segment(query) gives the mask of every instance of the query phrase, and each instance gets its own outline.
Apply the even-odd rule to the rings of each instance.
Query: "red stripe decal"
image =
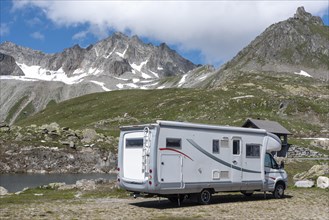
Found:
[[[177,153],[181,154],[186,157],[193,161],[194,160],[187,155],[177,150],[170,148],[160,148],[161,151],[165,150],[177,152]]]

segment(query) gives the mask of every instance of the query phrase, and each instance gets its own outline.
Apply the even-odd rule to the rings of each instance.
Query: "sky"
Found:
[[[93,0],[19,0],[15,1],[7,0],[0,0],[1,13],[0,28],[0,43],[7,41],[47,53],[57,53],[78,43],[81,47],[86,47],[111,35],[115,32],[121,32],[129,36],[137,35],[146,43],[157,45],[164,42],[184,57],[197,64],[211,64],[217,67],[228,61],[260,34],[270,25],[289,18],[295,14],[297,7],[304,6],[306,11],[321,17],[325,24],[329,26],[329,1],[316,0],[302,1],[275,0],[267,1],[218,1],[214,0],[206,1],[189,0],[141,1],[133,0],[127,1]]]

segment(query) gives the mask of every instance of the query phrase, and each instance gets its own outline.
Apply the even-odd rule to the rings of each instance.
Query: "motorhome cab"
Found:
[[[224,191],[238,191],[248,196],[252,195],[254,191],[272,192],[275,198],[282,198],[287,185],[287,175],[282,166],[278,165],[270,153],[281,149],[281,142],[278,137],[261,129],[255,129],[235,127],[206,125],[181,122],[165,121],[158,121],[153,124],[121,127],[118,157],[118,179],[120,187],[136,194],[159,195],[179,204],[185,197],[196,197],[201,204],[210,204],[212,193]]]

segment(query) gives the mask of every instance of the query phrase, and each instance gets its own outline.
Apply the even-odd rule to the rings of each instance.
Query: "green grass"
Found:
[[[76,192],[76,190],[60,190],[50,189],[38,187],[38,188],[29,189],[17,195],[15,194],[3,196],[0,200],[0,206],[2,206],[6,204],[16,204],[33,203],[31,202],[38,203],[47,202],[51,201],[60,200],[69,200],[74,199],[74,196]]]
[[[17,125],[26,126],[32,124],[42,125],[47,123],[56,122],[62,126],[78,129],[89,127],[94,128],[99,132],[117,136],[119,126],[144,123],[152,123],[159,119],[185,121],[211,124],[241,126],[247,117],[273,120],[281,123],[296,135],[311,135],[314,131],[318,132],[328,125],[328,121],[324,121],[320,126],[317,122],[326,118],[329,113],[328,98],[323,98],[319,101],[318,96],[325,97],[329,95],[329,91],[323,82],[296,76],[286,76],[267,74],[247,74],[239,73],[232,82],[228,82],[218,89],[183,89],[145,90],[129,90],[90,94],[52,105],[35,115],[19,121]],[[279,114],[279,106],[284,100],[290,104]],[[254,96],[249,98],[231,99],[237,97],[246,95]],[[303,94],[295,93],[295,89],[303,91]],[[314,123],[309,117],[315,118]]]

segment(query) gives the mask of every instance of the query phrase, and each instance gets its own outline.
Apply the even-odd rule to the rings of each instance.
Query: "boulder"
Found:
[[[313,179],[314,179],[319,176],[323,176],[324,175],[329,174],[329,168],[328,164],[323,164],[325,165],[314,165],[311,169],[306,172],[301,173],[297,174],[292,178],[295,180]]]
[[[317,187],[324,189],[329,188],[329,178],[324,176],[319,176],[317,180]]]
[[[60,126],[55,122],[52,123],[48,125],[49,124],[45,124],[40,127],[40,128],[43,132],[44,133],[54,133],[52,134],[57,133],[57,134],[60,133]]]
[[[306,188],[310,188],[314,186],[314,181],[310,180],[299,180],[301,181],[297,181],[295,184],[295,187]]]
[[[82,142],[86,143],[90,143],[96,139],[98,138],[97,132],[93,129],[84,129],[82,132],[83,137]]]
[[[8,190],[1,186],[0,187],[0,196],[3,196],[8,194]]]

